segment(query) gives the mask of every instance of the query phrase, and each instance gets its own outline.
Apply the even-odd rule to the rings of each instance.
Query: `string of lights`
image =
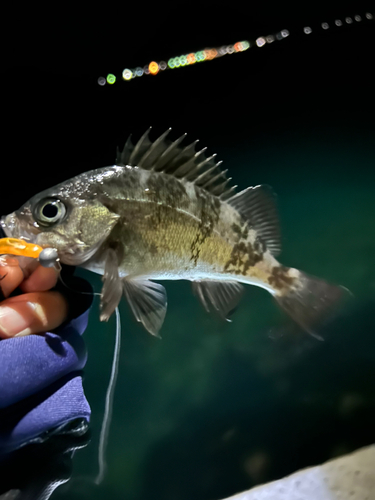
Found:
[[[144,75],[156,75],[167,70],[189,66],[219,58],[224,56],[243,52],[253,47],[259,48],[276,41],[280,41],[288,37],[290,33],[286,28],[276,33],[266,36],[259,37],[254,41],[245,40],[215,48],[207,48],[199,51],[173,57],[167,60],[162,60],[159,62],[153,61],[143,66],[139,66],[133,69],[126,68],[122,72],[120,81],[128,82]],[[363,21],[361,20],[373,21],[374,17],[372,13],[367,12],[364,16],[358,15],[341,19],[336,19],[330,24],[324,21],[320,24],[319,29],[327,30],[332,26],[340,27],[344,25],[349,25]],[[117,79],[114,74],[110,73],[106,77],[100,76],[97,81],[98,85],[103,86],[116,83]],[[314,31],[309,25],[302,28],[304,34],[309,35]]]

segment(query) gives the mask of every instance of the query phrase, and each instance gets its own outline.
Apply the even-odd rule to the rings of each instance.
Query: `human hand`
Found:
[[[6,315],[0,316],[0,361],[0,454],[9,451],[34,440],[50,434],[51,429],[56,429],[78,419],[88,422],[90,417],[90,409],[83,392],[82,379],[79,372],[86,363],[87,354],[81,335],[86,328],[88,320],[88,310],[91,300],[80,299],[76,292],[73,300],[65,299],[66,293],[48,289],[56,284],[57,274],[55,270],[38,265],[28,278],[23,279],[22,269],[15,265],[8,267],[0,266],[0,285],[5,299],[0,302],[0,313],[3,308],[8,308],[19,317],[12,321]],[[8,296],[17,286],[25,293],[12,297]],[[39,335],[27,335],[27,333],[39,333]],[[47,333],[52,329],[55,333]],[[17,333],[23,334],[17,337]]]
[[[54,329],[64,322],[68,313],[68,304],[63,295],[56,291],[49,290],[56,285],[58,274],[54,268],[46,268],[38,265],[28,278],[24,279],[24,274],[21,268],[17,264],[14,259],[9,259],[9,265],[0,266],[0,298],[5,299],[0,302],[0,338],[8,338],[16,336],[22,336],[49,331]],[[18,286],[22,290],[23,294],[7,298]]]

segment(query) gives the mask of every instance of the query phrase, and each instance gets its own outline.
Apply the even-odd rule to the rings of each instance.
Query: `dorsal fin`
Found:
[[[169,129],[153,142],[149,140],[150,127],[142,136],[137,143],[133,146],[130,135],[121,153],[117,147],[116,165],[122,166],[123,165],[136,166],[144,169],[158,172],[162,172],[193,183],[214,195],[220,197],[221,200],[225,200],[232,195],[236,186],[231,187],[228,185],[231,179],[226,177],[226,171],[222,171],[220,167],[221,163],[216,161],[216,154],[209,157],[205,155],[206,148],[196,152],[195,149],[198,140],[184,147],[180,145],[186,135],[186,133],[173,142],[166,138],[171,129]]]
[[[256,230],[266,245],[271,254],[275,256],[279,254],[281,250],[281,238],[278,218],[275,200],[275,196],[271,188],[266,185],[259,185],[254,187],[250,187],[229,198],[226,202],[237,210],[249,224],[249,226]]]

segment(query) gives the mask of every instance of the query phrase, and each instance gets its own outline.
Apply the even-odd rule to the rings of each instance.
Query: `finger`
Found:
[[[18,287],[23,280],[24,276],[21,269],[18,265],[1,265],[0,270],[0,301],[7,297],[12,293],[14,289]]]
[[[68,314],[68,305],[66,299],[59,292],[53,291],[46,291],[42,292],[33,292],[6,299],[1,303],[0,310],[0,338],[8,338],[16,336],[23,336],[35,333],[40,333],[53,330],[63,323]]]
[[[48,290],[52,288],[56,285],[59,273],[53,268],[46,268],[39,265],[31,275],[21,283],[20,287],[23,292],[27,293],[29,292],[44,291]]]

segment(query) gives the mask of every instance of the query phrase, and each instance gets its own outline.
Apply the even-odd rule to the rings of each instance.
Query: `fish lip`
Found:
[[[13,232],[15,225],[14,218],[10,221],[6,221],[11,217],[11,213],[10,215],[4,216],[1,217],[0,221],[0,225],[2,229],[6,236],[7,237],[11,237],[13,236]]]
[[[7,232],[6,234],[7,227],[4,220],[3,221],[3,217],[1,217],[0,220],[0,236],[1,238],[6,237],[8,237]]]
[[[1,217],[0,221],[0,225],[7,238],[8,237],[19,238],[32,243],[35,243],[38,235],[34,233],[25,229],[24,224],[20,223],[20,221],[15,213],[11,213],[11,214]]]

